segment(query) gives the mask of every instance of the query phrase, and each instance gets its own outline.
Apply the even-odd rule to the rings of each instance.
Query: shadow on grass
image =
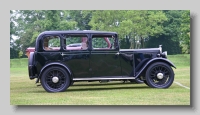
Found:
[[[108,83],[106,84],[78,84],[70,86],[67,90],[63,91],[66,92],[75,92],[80,91],[78,92],[83,91],[99,91],[114,90],[119,90],[134,89],[138,89],[136,90],[145,89],[151,89],[151,88],[145,85],[143,86],[139,85],[141,86],[128,86],[132,84],[130,83]],[[41,90],[39,91],[31,91],[28,93],[46,93],[46,91],[45,90],[41,91]],[[111,86],[113,87],[108,87]],[[87,87],[88,86],[90,87]]]
[[[131,89],[149,89],[149,87],[147,86],[139,86],[141,87],[137,86],[138,87],[131,86],[133,87],[130,86],[128,87],[105,87],[91,88],[86,88],[72,89],[67,89],[66,92],[80,91],[100,91],[113,90],[118,90]]]

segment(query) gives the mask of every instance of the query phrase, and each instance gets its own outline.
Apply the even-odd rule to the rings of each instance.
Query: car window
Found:
[[[60,37],[58,36],[48,36],[44,38],[43,41],[43,49],[46,50],[60,50]]]
[[[66,35],[64,38],[64,49],[67,50],[87,50],[88,48],[88,37],[85,35]]]
[[[93,36],[92,39],[92,47],[94,50],[103,49],[114,49],[114,38],[111,36]]]

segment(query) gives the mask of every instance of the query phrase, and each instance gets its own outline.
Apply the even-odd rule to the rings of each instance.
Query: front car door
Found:
[[[117,35],[113,34],[102,34],[104,35],[98,34],[92,34],[91,37],[92,48],[90,56],[90,71],[91,77],[118,77],[116,76],[121,77],[121,72],[120,61],[118,55],[116,55],[119,51],[118,46]]]

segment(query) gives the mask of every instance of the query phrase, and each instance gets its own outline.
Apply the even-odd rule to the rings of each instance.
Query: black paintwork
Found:
[[[36,42],[35,52],[33,58],[30,59],[35,61],[29,65],[29,75],[30,79],[39,78],[41,77],[43,71],[48,67],[56,65],[56,66],[60,66],[66,69],[72,81],[74,79],[78,79],[85,80],[83,79],[102,78],[123,78],[130,77],[130,79],[137,78],[141,74],[145,72],[145,68],[150,64],[155,61],[160,61],[168,63],[171,66],[175,67],[170,61],[157,55],[163,52],[160,52],[160,48],[142,49],[120,49],[119,46],[116,32],[92,31],[47,31],[40,34],[37,39]],[[67,34],[83,34],[88,36],[89,40],[89,45],[87,50],[72,50],[68,51],[63,48],[63,35]],[[91,35],[111,35],[115,37],[114,49],[98,50],[93,49],[91,42],[92,40]],[[61,41],[61,46],[60,50],[56,51],[45,51],[43,48],[43,38],[49,35],[56,35],[60,37]],[[138,59],[142,60],[139,63]]]

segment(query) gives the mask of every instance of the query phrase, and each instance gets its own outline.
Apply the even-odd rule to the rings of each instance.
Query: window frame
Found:
[[[98,51],[101,50],[101,51],[104,50],[117,50],[116,45],[117,39],[115,35],[111,34],[92,34],[91,37],[91,46],[92,50]],[[94,38],[97,37],[97,40],[99,36],[99,39],[104,39],[107,44],[105,45],[109,45],[108,44],[104,38],[106,37],[109,39],[110,43],[111,46],[109,46],[113,48],[94,48],[93,45],[93,38]],[[109,38],[113,38],[113,43],[111,43],[111,40]]]
[[[41,44],[43,51],[51,52],[54,51],[52,52],[60,51],[62,46],[62,42],[61,44],[62,40],[62,37],[58,34],[51,34],[43,36],[42,40],[42,44]],[[51,37],[52,36],[56,36],[60,38],[58,38],[59,40],[59,47],[53,47],[55,49],[52,49],[52,47],[48,49],[49,50],[45,49],[45,44],[44,46],[45,40],[47,37]],[[49,45],[49,44],[48,43],[48,45]]]
[[[62,44],[63,50],[68,52],[75,51],[88,51],[90,47],[89,45],[91,44],[89,43],[90,41],[89,35],[88,34],[76,33],[70,33],[68,34],[64,34],[62,35],[63,37],[62,43],[63,42]],[[70,50],[66,48],[67,46],[66,42],[68,42],[66,40],[68,39],[66,38],[70,36],[71,37],[80,37],[80,39],[81,39],[84,37],[88,38],[87,39],[87,49],[82,49],[82,43],[81,45],[82,41],[82,39],[81,41],[80,44],[81,44],[80,48],[81,46],[81,49],[74,49]],[[79,44],[77,43],[71,43],[74,44]]]

